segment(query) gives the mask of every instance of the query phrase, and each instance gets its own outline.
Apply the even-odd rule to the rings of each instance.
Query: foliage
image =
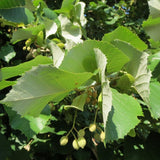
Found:
[[[158,146],[151,148],[159,139],[159,120],[160,116],[159,101],[160,81],[159,62],[160,45],[157,30],[153,29],[159,25],[158,21],[160,17],[157,14],[156,4],[160,4],[158,0],[153,3],[146,0],[140,1],[130,0],[113,1],[97,0],[90,1],[68,0],[59,1],[39,0],[2,0],[0,3],[0,34],[3,38],[0,42],[0,129],[0,159],[4,160],[11,159],[40,159],[65,159],[86,160],[93,159],[102,160],[107,159],[144,159],[159,158]]]

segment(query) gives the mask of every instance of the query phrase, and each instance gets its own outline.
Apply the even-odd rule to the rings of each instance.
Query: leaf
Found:
[[[47,38],[51,35],[55,34],[57,31],[58,27],[56,23],[52,20],[48,19],[44,19],[45,28],[46,34],[46,38]]]
[[[4,89],[5,88],[13,85],[17,83],[14,81],[6,81],[2,80],[4,81],[0,81],[0,90]]]
[[[149,4],[150,16],[154,17],[152,18],[159,17],[160,7],[160,1],[158,0],[151,0],[147,3]]]
[[[160,29],[160,17],[155,18],[149,17],[149,19],[148,20],[143,22],[143,26],[145,30],[145,31],[152,39],[156,41],[160,40],[159,27]]]
[[[31,23],[34,19],[34,17],[31,11],[33,11],[34,7],[33,8],[32,1],[30,0],[1,0],[0,3],[0,15],[5,19],[8,21],[10,21],[16,23],[22,23],[26,24]]]
[[[8,63],[14,56],[15,58],[16,53],[11,45],[7,44],[7,45],[2,46],[0,52],[0,58]]]
[[[0,9],[7,9],[12,8],[15,7],[13,8],[20,7],[21,7],[25,5],[25,0],[1,0],[0,3]]]
[[[160,118],[160,94],[159,96],[160,90],[160,83],[158,82],[151,82],[150,85],[150,106],[149,108],[153,117],[153,118],[157,119]]]
[[[149,63],[148,68],[152,71],[154,71],[156,67],[160,61],[160,51],[154,54],[149,56]]]
[[[41,56],[42,55],[38,56],[34,59],[28,62],[25,62],[20,64],[16,66],[10,67],[5,67],[1,69],[2,80],[8,79],[13,77],[21,75],[26,71],[30,70],[33,67],[31,66],[36,66],[40,64],[51,64],[53,63],[51,59],[47,57]]]
[[[41,131],[39,132],[42,134],[48,133],[48,132],[58,135],[63,135],[67,132],[65,131],[60,131],[56,132],[55,128],[52,128],[48,126],[44,126],[46,127]]]
[[[12,107],[13,110],[17,111],[19,115],[26,116],[24,115],[38,116],[48,102],[51,101],[59,102],[61,100],[71,91],[80,86],[94,75],[90,73],[72,73],[63,71],[51,66],[45,65],[40,65],[37,67],[33,67],[30,71],[26,72],[24,76],[18,79],[17,84],[13,86],[13,89],[7,94],[6,98],[1,101],[1,103],[5,104],[11,107]]]
[[[145,50],[146,48],[147,50],[147,45],[135,34],[125,27],[121,26],[117,28],[117,29],[110,33],[105,34],[103,38],[103,41],[107,41],[112,43],[113,41],[117,39],[120,40],[130,43],[132,46],[140,50],[141,51]]]
[[[121,90],[120,91],[124,93],[128,93],[130,88],[133,84],[135,81],[134,77],[130,74],[128,73],[126,73],[123,75],[118,79],[116,87],[119,87],[117,88]]]
[[[29,9],[21,7],[17,7],[19,8],[2,9],[0,9],[0,15],[5,19],[8,21],[10,21],[16,23],[20,23],[29,24],[34,21],[34,17],[32,13]]]
[[[9,121],[12,128],[16,130],[18,129],[19,130],[28,138],[28,140],[40,132],[44,129],[47,122],[50,118],[51,117],[50,113],[50,109],[49,106],[46,106],[44,110],[38,117],[33,117],[28,115],[23,117],[22,117],[10,108],[6,107],[5,109],[9,116]]]
[[[137,101],[132,97],[125,94],[121,94],[114,89],[112,89],[112,103],[113,105],[111,110],[109,113],[108,119],[106,125],[105,134],[106,132],[106,141],[108,142],[120,139],[125,137],[124,136],[132,129],[136,127],[135,126],[141,121],[137,118],[137,116],[141,116],[143,115],[141,107]]]
[[[68,71],[75,72],[94,72],[97,68],[97,64],[96,64],[94,48],[98,48],[104,53],[108,60],[107,67],[107,73],[119,71],[128,61],[129,60],[127,56],[114,46],[106,42],[102,42],[93,40],[89,40],[87,41],[86,41],[81,44],[76,45],[74,48],[72,48],[64,58],[64,59],[60,67],[61,68]]]
[[[62,36],[66,39],[68,39],[74,41],[76,43],[82,42],[81,37],[82,37],[82,33],[79,25],[71,22],[65,15],[61,14],[60,14],[58,18],[61,23],[61,28]]]
[[[78,2],[77,4],[76,2],[75,9],[75,16],[78,21],[79,21],[82,26],[86,26],[85,25],[87,22],[87,20],[84,15],[85,8],[86,4],[83,2]]]
[[[37,34],[44,29],[44,25],[42,24],[40,25],[38,25],[34,27],[33,26],[31,27],[20,29],[16,30],[18,31],[13,32],[13,36],[12,37],[11,42],[14,44],[20,41],[30,38],[35,37],[36,39]]]
[[[43,46],[44,42],[44,35],[43,31],[40,31],[37,35],[36,42],[39,46]]]
[[[148,67],[152,72],[152,78],[157,78],[160,74],[159,65],[160,67],[160,52],[155,53],[154,55],[150,55],[149,58],[149,63]]]
[[[135,81],[133,85],[139,94],[146,103],[147,104],[149,105],[149,93],[150,95],[149,86],[151,76],[151,72],[147,69],[147,65],[148,59],[147,61],[148,55],[149,54],[141,52],[135,48],[133,47],[129,44],[123,41],[117,40],[116,40],[113,42],[115,46],[125,53],[130,59],[130,60],[125,66],[126,71],[132,75],[135,79]]]
[[[44,23],[46,32],[46,38],[50,36],[51,35],[55,34],[56,33],[59,26],[60,26],[60,22],[59,22],[57,14],[52,10],[48,8],[45,8],[43,9],[44,13],[45,17],[44,17],[42,22]]]
[[[56,20],[58,17],[56,13],[52,10],[48,8],[44,8],[43,10],[46,17],[51,20]]]
[[[66,16],[70,16],[70,13],[74,6],[75,5],[73,5],[75,0],[63,0],[61,7],[59,10],[56,10],[57,13],[62,13],[68,15]]]
[[[112,104],[112,94],[109,84],[109,82],[105,76],[105,72],[107,63],[107,59],[103,53],[97,48],[94,49],[97,65],[97,66],[99,70],[99,75],[101,80],[102,92],[102,106],[103,118],[104,126],[106,126],[107,118],[108,120],[108,115],[111,110]]]
[[[160,29],[160,14],[159,16],[160,10],[160,1],[158,0],[151,0],[148,2],[149,6],[150,14],[148,20],[143,22],[143,26],[145,30],[150,37],[156,41],[156,40],[160,40],[159,27]]]
[[[64,58],[64,53],[54,42],[50,41],[48,41],[48,47],[50,48],[53,58],[53,62],[54,66],[58,68],[61,64]]]
[[[67,105],[64,107],[70,108],[68,107],[79,109],[77,110],[83,111],[84,109],[83,108],[86,102],[86,100],[88,96],[85,92],[84,94],[82,94],[73,99],[73,101],[71,105]]]

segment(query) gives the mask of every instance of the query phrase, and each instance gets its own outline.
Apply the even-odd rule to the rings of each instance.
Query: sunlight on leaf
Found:
[[[93,74],[88,72],[84,73],[72,73],[63,71],[51,66],[45,65],[39,65],[38,67],[34,67],[29,71],[25,73],[22,77],[18,79],[17,84],[13,86],[13,89],[7,94],[6,98],[1,101],[1,103],[5,104],[12,108],[13,110],[17,111],[19,115],[26,116],[24,115],[38,116],[43,109],[47,104],[50,101],[58,102],[64,98],[69,92],[80,86],[89,79],[93,76]]]

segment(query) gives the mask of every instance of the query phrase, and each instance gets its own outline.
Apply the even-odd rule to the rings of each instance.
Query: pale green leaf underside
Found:
[[[21,115],[23,116],[27,115],[38,116],[43,109],[49,101],[54,101],[58,102],[64,98],[69,92],[76,88],[80,86],[89,79],[93,76],[93,74],[88,72],[89,73],[72,73],[63,71],[51,66],[45,65],[39,65],[38,67],[34,67],[29,71],[25,73],[25,75],[18,79],[17,84],[13,86],[13,89],[7,95],[5,99],[1,101],[3,103],[11,107]]]
[[[143,22],[143,26],[146,32],[150,37],[156,41],[156,40],[160,40],[160,35],[159,31],[160,27],[160,2],[159,0],[151,0],[147,3],[149,4],[150,14],[148,19],[146,19],[148,20]]]
[[[102,105],[103,117],[104,127],[106,124],[106,120],[107,122],[109,112],[111,111],[112,103],[112,93],[110,88],[108,79],[105,76],[105,72],[107,63],[107,59],[105,55],[102,53],[100,49],[96,48],[94,48],[95,55],[97,66],[97,67],[99,70],[99,75],[101,80],[102,92]]]
[[[156,68],[160,61],[160,51],[154,54],[149,56],[149,61],[148,68],[153,72]],[[158,68],[158,70],[159,70],[159,69]]]
[[[152,116],[156,119],[160,118],[160,83],[156,82],[152,82],[151,84],[150,82],[150,108],[149,106]]]
[[[122,26],[118,27],[117,29],[110,33],[105,34],[103,38],[103,41],[106,41],[111,42],[115,40],[116,39],[124,41],[129,43],[136,48],[141,51],[145,50],[146,48],[147,50],[147,45],[135,34],[128,29]]]
[[[40,64],[51,64],[53,63],[51,59],[47,57],[43,56],[37,56],[36,58],[28,62],[21,63],[21,64],[16,66],[10,67],[5,67],[1,69],[1,74],[2,78],[1,79],[3,80],[11,78],[17,76],[21,75],[26,71],[30,70],[33,66],[36,66]]]
[[[48,43],[48,47],[49,47],[52,54],[53,60],[53,65],[58,68],[61,64],[64,58],[65,53],[64,55],[64,53],[54,42],[50,41]]]
[[[132,75],[135,79],[135,81],[133,85],[137,91],[146,103],[149,105],[149,95],[150,93],[149,84],[151,76],[151,72],[147,69],[147,65],[148,59],[147,61],[148,55],[149,54],[141,52],[135,48],[133,47],[129,44],[123,41],[117,40],[116,40],[112,43],[118,48],[130,58],[130,60],[125,66],[126,71]]]
[[[137,101],[132,97],[125,94],[121,94],[114,89],[112,89],[112,96],[113,98],[112,103],[113,105],[111,110],[109,113],[105,131],[106,133],[106,140],[107,142],[117,140],[122,138],[132,129],[141,121],[136,117],[139,116],[143,116],[143,114],[141,108],[141,107]]]
[[[68,16],[66,16],[62,14],[60,14],[58,18],[61,23],[61,28],[62,36],[66,39],[72,40],[73,42],[77,43],[81,41],[80,38],[81,40],[82,33],[79,25],[77,24],[72,23],[67,17]]]
[[[111,44],[110,44],[106,42],[102,42],[93,40],[88,40],[90,41],[86,41],[81,44],[78,45],[71,49],[67,55],[65,56],[63,61],[60,67],[61,68],[68,71],[75,72],[94,72],[97,68],[97,66],[95,58],[95,54],[93,49],[96,48],[100,49],[107,58],[108,61],[107,66],[107,73],[119,71],[129,60],[129,58],[118,49]]]

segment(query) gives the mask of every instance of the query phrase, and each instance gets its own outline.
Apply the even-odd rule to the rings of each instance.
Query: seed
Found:
[[[100,133],[100,137],[102,143],[105,139],[105,133],[103,131]]]
[[[82,129],[78,131],[78,136],[80,137],[84,137],[85,133],[85,131],[86,130]]]
[[[68,142],[68,137],[66,136],[62,136],[64,137],[61,137],[60,141],[60,145],[63,146],[67,144]]]
[[[96,129],[96,124],[94,123],[92,124],[90,124],[89,129],[90,132],[94,132]]]
[[[79,147],[78,143],[76,139],[74,139],[72,143],[73,148],[77,150],[79,149]]]
[[[80,147],[83,149],[85,147],[86,143],[86,139],[83,137],[79,137],[77,141],[78,141],[79,148]]]

